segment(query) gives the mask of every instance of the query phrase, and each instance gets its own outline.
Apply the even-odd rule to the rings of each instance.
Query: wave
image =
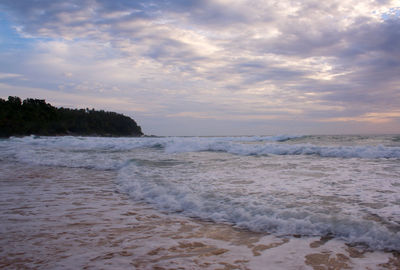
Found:
[[[244,194],[237,198],[207,189],[203,189],[199,186],[196,190],[182,183],[176,183],[172,180],[164,179],[165,175],[156,176],[152,173],[148,172],[135,160],[130,165],[120,170],[118,184],[120,189],[136,200],[142,200],[152,204],[163,211],[183,213],[188,216],[216,222],[230,223],[235,226],[257,232],[267,232],[279,235],[290,235],[319,236],[330,235],[354,244],[364,244],[375,250],[400,250],[400,232],[391,230],[383,225],[373,221],[361,219],[347,214],[339,214],[335,215],[324,213],[318,213],[303,209],[289,209],[270,206]]]
[[[174,137],[152,138],[112,138],[90,137],[52,137],[40,138],[35,137],[11,138],[12,142],[18,144],[20,149],[32,151],[43,148],[58,151],[74,151],[78,152],[93,151],[105,151],[108,153],[130,151],[135,149],[144,148],[160,149],[168,153],[200,152],[205,151],[224,152],[237,155],[250,156],[291,155],[314,155],[322,157],[345,158],[366,158],[370,159],[385,158],[400,158],[400,146],[371,145],[351,146],[324,146],[307,143],[296,143],[292,141],[295,139],[307,137],[302,136],[297,136],[281,135],[282,136],[226,137]]]
[[[282,135],[276,136],[228,137],[168,137],[146,138],[134,138],[124,137],[116,138],[94,137],[77,137],[73,136],[51,137],[32,136],[34,135],[20,138],[18,137],[11,137],[11,142],[28,146],[44,147],[61,148],[73,150],[90,151],[90,150],[111,151],[127,151],[139,148],[158,148],[163,149],[177,145],[182,144],[190,146],[191,145],[196,148],[196,145],[206,145],[212,143],[226,143],[233,142],[240,143],[263,142],[282,142],[301,137],[301,136]]]
[[[372,146],[319,146],[308,144],[278,144],[274,143],[256,144],[244,144],[220,141],[213,141],[209,142],[199,141],[193,141],[190,143],[178,141],[166,145],[165,148],[168,153],[194,152],[207,151],[225,152],[238,155],[255,156],[282,155],[315,155],[323,157],[350,158],[369,158],[373,159],[378,158],[400,158],[400,147]]]
[[[370,161],[365,159],[395,158],[384,162],[397,165],[400,154],[400,147],[379,145],[337,146],[318,145],[298,142],[310,142],[309,137],[293,136],[234,137],[185,137],[139,138],[61,137],[30,137],[0,140],[0,159],[17,161],[31,164],[107,170],[114,170],[118,175],[119,187],[134,198],[151,203],[164,210],[175,212],[182,212],[186,215],[221,222],[226,222],[255,231],[273,232],[277,234],[332,235],[352,243],[365,243],[374,249],[387,249],[400,250],[400,235],[398,223],[390,227],[373,220],[359,218],[364,208],[354,208],[356,215],[346,214],[337,215],[315,210],[315,206],[291,208],[283,207],[280,199],[292,201],[289,197],[273,195],[270,189],[260,198],[252,192],[264,186],[264,181],[254,185],[252,190],[248,183],[238,186],[230,185],[230,180],[243,174],[246,180],[252,180],[248,172],[259,174],[261,179],[277,178],[280,182],[280,166],[268,174],[275,167],[259,167],[257,162],[270,163],[269,156],[292,155],[300,156],[294,160],[303,160],[302,155],[314,155],[320,157],[349,158],[358,158],[355,163],[360,164],[360,172],[367,165],[368,172],[356,177],[361,179],[375,168],[370,163],[376,164],[381,168],[381,160]],[[397,187],[393,184],[398,177],[398,171],[389,171],[386,176],[373,175],[370,179],[375,182],[367,182],[367,200],[371,196],[369,192],[377,192],[375,187],[382,184],[380,180],[387,182],[389,192]],[[333,174],[343,168],[331,171],[332,177],[327,185],[334,181],[346,180],[349,189],[344,194],[349,197],[358,188],[349,184],[349,167],[345,167],[342,179]],[[237,159],[225,154],[195,155],[180,155],[180,153],[203,152],[201,151],[226,153],[241,156]],[[329,168],[335,168],[346,163],[344,159],[326,160]],[[395,193],[383,198],[394,207],[399,204]],[[307,185],[314,186],[322,177],[307,175]],[[225,168],[226,164],[226,171],[213,171],[209,168],[220,167]],[[242,158],[242,156],[268,156],[264,159],[256,158]],[[217,164],[215,157],[225,159],[227,163]],[[298,170],[293,176],[295,180],[302,171]],[[306,173],[314,169],[310,168],[301,168]],[[294,180],[290,185],[301,188]],[[284,159],[278,158],[277,163],[285,163]],[[314,165],[323,159],[316,158]],[[244,171],[250,163],[249,171]],[[322,191],[328,186],[322,185]],[[348,164],[352,171],[353,164]],[[220,186],[226,187],[227,193]],[[245,167],[240,167],[243,161]],[[311,138],[312,142],[318,138]],[[350,159],[347,163],[353,163]],[[204,167],[207,163],[210,167]]]

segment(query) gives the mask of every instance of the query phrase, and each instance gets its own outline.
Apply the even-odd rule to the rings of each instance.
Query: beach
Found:
[[[397,252],[369,251],[360,247],[353,247],[340,240],[323,237],[279,237],[266,233],[258,233],[236,228],[230,225],[186,217],[178,214],[162,212],[143,202],[133,201],[126,195],[115,188],[116,172],[90,169],[32,165],[1,161],[0,166],[0,221],[1,234],[0,241],[0,269],[7,269],[400,269],[400,258]]]
[[[400,0],[360,1],[257,1],[86,0],[82,1],[20,0],[0,0],[0,270],[38,269],[42,270],[113,269],[156,270],[337,270],[400,270]]]

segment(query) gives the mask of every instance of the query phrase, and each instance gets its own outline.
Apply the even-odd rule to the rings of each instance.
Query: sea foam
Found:
[[[389,249],[400,250],[400,207],[399,189],[400,169],[399,165],[400,151],[399,143],[390,137],[366,137],[360,138],[348,136],[324,137],[316,136],[283,136],[233,137],[181,137],[135,138],[65,137],[28,137],[0,140],[0,159],[30,164],[117,171],[120,190],[128,193],[136,200],[145,200],[160,209],[218,222],[228,222],[234,225],[256,231],[272,232],[280,235],[297,234],[312,236],[332,235],[352,243],[364,243],[374,249]]]
[[[352,158],[400,158],[400,147],[389,147],[381,145],[375,146],[320,146],[309,144],[299,144],[265,143],[249,144],[242,141],[229,141],[216,139],[214,140],[209,140],[189,139],[187,140],[173,140],[162,143],[166,152],[171,153],[210,151],[225,152],[238,155],[253,155],[257,156],[278,155],[317,155],[323,157]],[[263,142],[266,140],[260,141],[255,140],[251,142]]]
[[[344,240],[349,243],[366,245],[373,249],[384,250],[400,250],[400,230],[397,224],[393,230],[388,227],[374,221],[362,218],[358,215],[354,215],[343,213],[332,213],[328,211],[315,211],[319,208],[312,205],[305,207],[298,206],[292,209],[276,206],[258,198],[249,196],[244,189],[239,197],[232,194],[218,192],[212,185],[202,186],[202,178],[196,178],[199,184],[181,182],[174,178],[174,173],[166,170],[165,174],[151,172],[149,168],[144,168],[135,161],[130,164],[119,171],[119,186],[121,190],[129,194],[133,199],[146,201],[165,211],[183,213],[188,216],[218,222],[229,223],[235,226],[259,232],[267,232],[279,235],[301,235],[308,236],[329,235]],[[222,182],[215,182],[215,185],[230,185]],[[293,201],[294,204],[301,201]],[[290,196],[286,199],[291,200]],[[271,194],[268,196],[277,196]]]
[[[112,138],[90,137],[38,137],[34,136],[4,140],[0,142],[1,151],[0,158],[13,159],[22,162],[43,165],[90,168],[116,170],[122,168],[135,154],[133,152],[150,150],[161,151],[167,154],[175,154],[195,152],[221,152],[241,156],[305,156],[315,156],[333,158],[400,159],[400,146],[368,145],[345,146],[341,145],[317,145],[309,143],[298,143],[305,140],[300,136],[285,136],[243,137],[172,137],[150,138]]]

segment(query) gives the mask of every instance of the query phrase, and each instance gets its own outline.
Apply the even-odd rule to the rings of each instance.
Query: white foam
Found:
[[[201,151],[218,151],[241,155],[254,155],[258,156],[267,155],[317,155],[323,157],[354,158],[400,158],[400,147],[372,146],[319,146],[308,144],[278,144],[274,143],[254,144],[248,144],[226,141],[204,141],[194,140],[192,141],[177,141],[171,142],[166,145],[166,151],[169,153],[196,152]]]
[[[240,227],[249,229],[253,231],[273,232],[279,235],[290,235],[297,234],[310,236],[315,235],[325,235],[330,234],[352,243],[364,243],[375,249],[389,249],[400,250],[400,232],[393,232],[384,226],[370,220],[363,220],[356,216],[346,215],[341,213],[333,214],[313,213],[313,205],[308,206],[310,210],[299,208],[291,210],[275,208],[271,205],[266,205],[261,201],[258,205],[256,200],[244,195],[245,201],[240,198],[235,198],[231,195],[214,193],[205,191],[200,187],[196,190],[183,183],[175,184],[168,179],[161,179],[154,182],[154,175],[148,172],[144,173],[142,168],[134,166],[123,168],[120,172],[120,188],[137,200],[144,200],[151,203],[164,210],[176,212],[182,212],[189,216],[198,217],[204,219],[210,219],[217,222],[228,222]]]
[[[12,138],[8,142],[18,147],[19,152],[28,151],[33,150],[29,153],[31,155],[43,148],[49,151],[88,151],[130,151],[135,149],[154,148],[164,149],[166,153],[179,153],[209,151],[224,152],[232,154],[248,156],[253,155],[257,156],[280,155],[315,155],[323,157],[352,158],[367,158],[371,159],[380,158],[400,158],[400,147],[396,146],[371,145],[353,146],[342,146],[316,145],[308,143],[297,144],[291,143],[281,143],[296,138],[301,138],[301,136],[292,136],[284,135],[282,136],[248,137],[174,137],[152,138],[112,138],[90,137],[34,137]]]
[[[162,209],[221,222],[227,222],[256,231],[268,231],[280,234],[293,234],[316,235],[332,234],[349,242],[363,242],[377,249],[400,249],[400,192],[399,188],[400,170],[398,163],[400,156],[400,147],[383,145],[367,144],[365,139],[363,145],[339,145],[337,140],[334,145],[328,145],[329,139],[323,139],[292,136],[240,137],[180,137],[146,138],[31,137],[0,140],[0,159],[32,164],[119,171],[119,186],[134,198],[147,201]],[[344,138],[348,144],[353,138]],[[374,138],[373,143],[381,140]]]
[[[291,235],[296,234],[312,236],[329,234],[351,243],[364,243],[375,249],[400,249],[400,213],[396,181],[400,173],[395,160],[364,160],[350,159],[345,162],[339,159],[310,157],[305,159],[300,156],[278,156],[272,160],[268,157],[262,158],[241,156],[233,157],[223,153],[200,152],[196,154],[175,154],[174,158],[183,162],[162,166],[153,166],[143,161],[134,161],[119,171],[119,183],[122,190],[128,193],[136,200],[143,200],[167,211],[182,212],[187,215],[220,222],[226,222],[255,231],[273,232],[279,235]],[[386,171],[391,171],[390,174],[382,175]]]

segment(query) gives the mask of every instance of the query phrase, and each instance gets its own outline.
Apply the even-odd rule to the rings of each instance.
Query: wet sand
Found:
[[[125,194],[118,192],[115,185],[116,173],[112,171],[36,166],[0,162],[0,269],[7,269],[400,269],[400,257],[398,253],[368,251],[358,247],[351,247],[336,239],[313,237],[280,237],[238,229],[226,224],[217,224],[185,217],[175,214],[161,213],[147,204],[132,201]]]

